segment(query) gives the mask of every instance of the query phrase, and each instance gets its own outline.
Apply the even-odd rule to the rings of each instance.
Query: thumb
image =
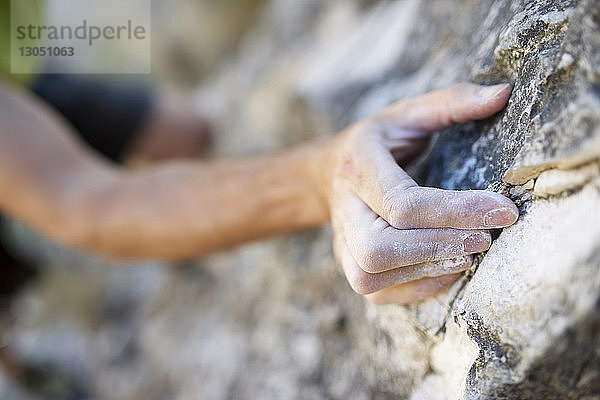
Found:
[[[390,106],[381,112],[380,116],[399,128],[429,131],[445,128],[457,123],[462,123],[489,117],[498,112],[505,107],[512,91],[512,86],[507,83],[490,86],[483,86],[470,83],[461,83],[417,97],[401,101]]]

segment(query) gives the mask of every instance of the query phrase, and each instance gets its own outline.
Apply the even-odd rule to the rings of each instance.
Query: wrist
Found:
[[[322,216],[324,222],[329,220],[329,193],[330,193],[333,162],[331,162],[333,150],[335,147],[335,137],[328,137],[306,144],[297,149],[301,155],[302,176],[309,190],[312,202],[319,209],[318,213]]]
[[[332,137],[320,142],[320,147],[316,161],[314,171],[314,179],[318,194],[325,207],[329,210],[331,207],[331,202],[334,195],[336,185],[340,185],[341,178],[349,179],[347,170],[352,166],[352,148],[357,131],[354,125]]]

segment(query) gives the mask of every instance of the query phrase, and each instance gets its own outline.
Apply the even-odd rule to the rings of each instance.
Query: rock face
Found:
[[[0,376],[0,397],[86,398],[261,399],[600,399],[600,3],[596,0],[437,0],[359,1],[275,0],[266,9],[263,18],[213,84],[199,91],[199,101],[206,101],[206,93],[214,93],[230,117],[218,142],[219,154],[249,153],[282,147],[340,128],[398,99],[466,80],[485,83],[512,82],[515,88],[506,110],[490,120],[462,125],[443,132],[414,172],[423,184],[454,189],[489,189],[504,193],[516,201],[522,213],[516,225],[497,233],[490,249],[470,272],[443,295],[412,306],[370,306],[350,290],[336,267],[330,249],[331,234],[328,228],[252,245],[176,269],[152,265],[104,269],[84,258],[46,251],[47,272],[15,301],[13,321],[3,339],[17,358],[43,375],[45,384],[19,388]]]

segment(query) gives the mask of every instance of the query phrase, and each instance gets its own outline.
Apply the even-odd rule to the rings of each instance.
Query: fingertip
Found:
[[[460,123],[487,118],[495,114],[505,107],[512,91],[512,84],[506,83],[488,86],[471,83],[459,83],[449,87],[445,93],[448,99],[446,103],[448,106],[447,114],[450,116],[449,121],[453,123]]]
[[[484,225],[489,228],[500,228],[509,226],[513,224],[517,221],[518,217],[518,211],[514,205],[511,207],[506,207],[498,208],[488,211],[484,217]]]
[[[430,131],[444,128],[454,124],[487,118],[501,110],[506,104],[512,91],[512,85],[508,83],[489,86],[484,86],[473,83],[464,82],[451,85],[443,89],[432,92],[419,97],[398,102],[385,110],[382,114],[403,128]]]
[[[515,223],[518,219],[519,215],[519,211],[515,204],[508,198],[498,193],[494,193],[495,197],[497,200],[496,205],[485,213],[483,223],[484,227],[489,228],[501,228],[509,226]]]
[[[467,253],[476,253],[486,251],[491,245],[491,234],[486,231],[481,231],[470,234],[463,241],[463,250]]]
[[[481,101],[485,104],[495,105],[501,107],[505,105],[509,98],[512,92],[513,86],[509,83],[500,84],[489,86],[480,86],[477,91],[477,95],[480,101]]]
[[[481,207],[480,209],[482,213],[479,218],[482,218],[481,222],[477,223],[481,228],[488,229],[504,228],[513,224],[518,220],[519,214],[519,210],[512,200],[502,194],[486,190],[481,191],[474,191],[470,193],[475,193],[475,197],[471,199],[476,203],[479,203]]]

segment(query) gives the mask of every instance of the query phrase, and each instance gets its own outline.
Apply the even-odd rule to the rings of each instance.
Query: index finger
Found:
[[[487,191],[453,191],[431,188],[421,187],[403,170],[399,167],[380,137],[376,135],[367,135],[359,138],[350,150],[342,171],[342,175],[356,194],[368,205],[370,209],[392,226],[399,229],[431,228],[482,229],[499,228],[513,224],[518,217],[518,210],[512,201],[500,194]],[[374,124],[368,129],[377,129]]]
[[[483,86],[470,83],[460,83],[420,96],[400,101],[383,110],[378,116],[390,121],[399,128],[431,131],[445,128],[455,124],[490,117],[504,108],[512,92],[512,86],[508,83],[490,86]]]

